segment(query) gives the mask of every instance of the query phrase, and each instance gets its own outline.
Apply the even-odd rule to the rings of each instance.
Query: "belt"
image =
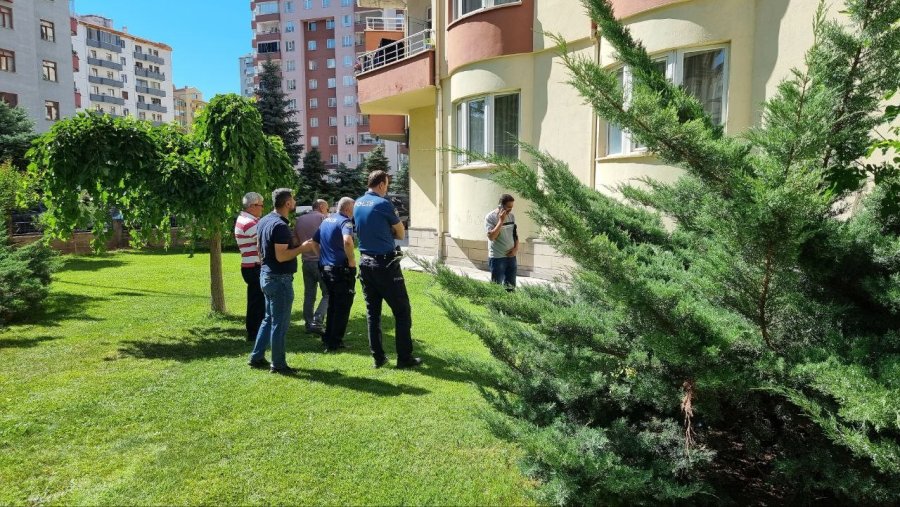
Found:
[[[360,253],[361,257],[367,258],[371,258],[377,260],[393,260],[397,255],[393,252],[386,254],[374,254]]]
[[[320,266],[323,272],[330,272],[338,270],[352,269],[347,265],[342,266],[322,265],[324,266]]]

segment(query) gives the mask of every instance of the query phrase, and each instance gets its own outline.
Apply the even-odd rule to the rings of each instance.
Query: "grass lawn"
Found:
[[[102,257],[67,257],[64,269],[56,275],[44,315],[0,333],[0,504],[448,504],[528,504],[528,483],[517,470],[517,449],[494,438],[475,412],[486,405],[472,385],[480,380],[456,367],[459,358],[491,360],[478,339],[456,329],[426,295],[432,282],[426,274],[406,273],[413,309],[413,337],[426,366],[418,370],[373,369],[366,341],[364,304],[358,288],[346,341],[352,349],[340,355],[323,355],[318,338],[302,332],[302,279],[295,280],[294,324],[288,335],[288,363],[301,373],[296,377],[284,377],[246,367],[250,344],[243,339],[244,289],[237,254],[225,254],[227,318],[208,317],[208,260],[207,255],[120,253]],[[393,320],[385,304],[385,347],[393,361]]]

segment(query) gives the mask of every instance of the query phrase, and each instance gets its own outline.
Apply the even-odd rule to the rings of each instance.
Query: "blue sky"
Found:
[[[207,101],[217,94],[230,92],[239,93],[239,71],[238,57],[250,52],[252,35],[250,26],[251,14],[248,0],[74,0],[74,12],[78,14],[97,14],[113,19],[115,29],[126,26],[130,34],[167,44],[173,48],[173,78],[176,87],[193,86],[202,91]]]

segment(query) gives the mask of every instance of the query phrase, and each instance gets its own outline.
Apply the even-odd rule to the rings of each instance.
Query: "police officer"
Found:
[[[388,363],[382,345],[381,319],[382,303],[387,302],[395,317],[395,333],[398,368],[411,368],[422,364],[422,359],[413,356],[413,346],[411,336],[411,311],[408,294],[399,261],[402,254],[394,249],[394,239],[403,240],[405,229],[392,204],[384,198],[389,187],[389,174],[377,169],[368,176],[368,191],[356,201],[353,213],[359,239],[360,261],[360,278],[367,310],[368,338],[376,369]]]
[[[356,264],[354,247],[352,219],[354,200],[348,197],[342,197],[338,203],[337,212],[325,218],[320,226],[315,232],[311,240],[319,254],[319,270],[326,289],[329,302],[327,311],[325,331],[323,339],[326,353],[334,352],[346,347],[343,341],[355,293]]]

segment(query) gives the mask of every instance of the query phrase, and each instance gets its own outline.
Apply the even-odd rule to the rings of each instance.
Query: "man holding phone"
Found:
[[[491,272],[491,282],[505,285],[508,291],[514,290],[516,286],[517,261],[516,257],[519,244],[514,214],[512,212],[515,200],[510,194],[504,194],[500,197],[498,207],[487,214],[485,218],[485,227],[488,239],[489,259],[489,268]]]

